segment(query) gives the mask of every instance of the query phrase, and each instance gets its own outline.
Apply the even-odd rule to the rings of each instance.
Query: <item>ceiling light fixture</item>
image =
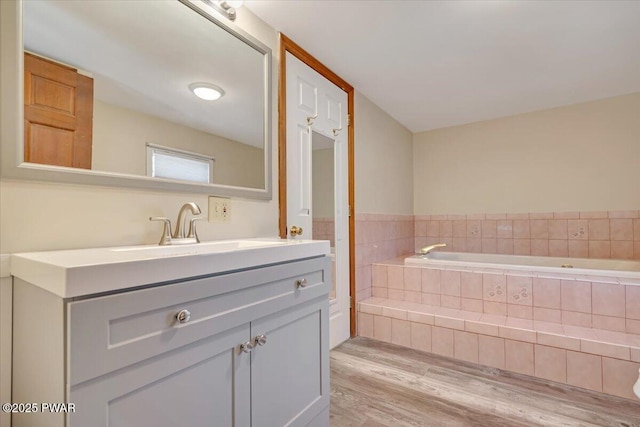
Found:
[[[193,83],[188,86],[191,91],[198,97],[204,100],[211,101],[217,100],[222,97],[225,93],[223,89],[215,85],[208,83],[199,82],[197,83]]]
[[[211,7],[218,12],[226,16],[232,21],[235,21],[236,17],[236,10],[242,6],[243,0],[229,0],[225,1],[209,0],[202,0],[203,2]]]

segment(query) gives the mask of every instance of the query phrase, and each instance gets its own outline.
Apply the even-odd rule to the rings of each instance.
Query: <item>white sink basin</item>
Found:
[[[159,246],[154,245],[70,250],[11,254],[11,275],[26,281],[64,298],[68,298],[114,291],[128,288],[209,275],[301,259],[327,255],[330,251],[329,241],[267,239],[263,238],[204,242],[196,244]]]

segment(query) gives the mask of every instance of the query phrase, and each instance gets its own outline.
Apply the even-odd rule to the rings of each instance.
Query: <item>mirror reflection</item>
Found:
[[[180,2],[25,1],[23,5],[25,72],[25,109],[24,162],[109,172],[261,189],[265,188],[265,54],[216,25]]]
[[[330,292],[330,299],[335,298],[336,292],[335,261],[335,158],[334,150],[335,141],[315,131],[312,134],[312,211],[313,215],[312,228],[312,239],[319,240],[329,240],[331,249],[332,269],[332,288]]]

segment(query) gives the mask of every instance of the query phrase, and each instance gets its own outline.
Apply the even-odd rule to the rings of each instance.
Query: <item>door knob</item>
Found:
[[[303,230],[302,227],[292,226],[290,230],[290,235],[292,236],[301,235],[303,234]]]
[[[267,339],[266,335],[262,334],[255,337],[255,344],[262,346],[266,344],[267,340]]]

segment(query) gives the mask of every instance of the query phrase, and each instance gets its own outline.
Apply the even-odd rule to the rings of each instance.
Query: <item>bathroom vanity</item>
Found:
[[[14,356],[13,397],[15,402],[74,403],[76,412],[14,414],[13,426],[113,426],[329,426],[328,320],[330,276],[327,242],[269,240],[261,239],[169,247],[154,246],[45,252],[13,255],[14,295]]]

